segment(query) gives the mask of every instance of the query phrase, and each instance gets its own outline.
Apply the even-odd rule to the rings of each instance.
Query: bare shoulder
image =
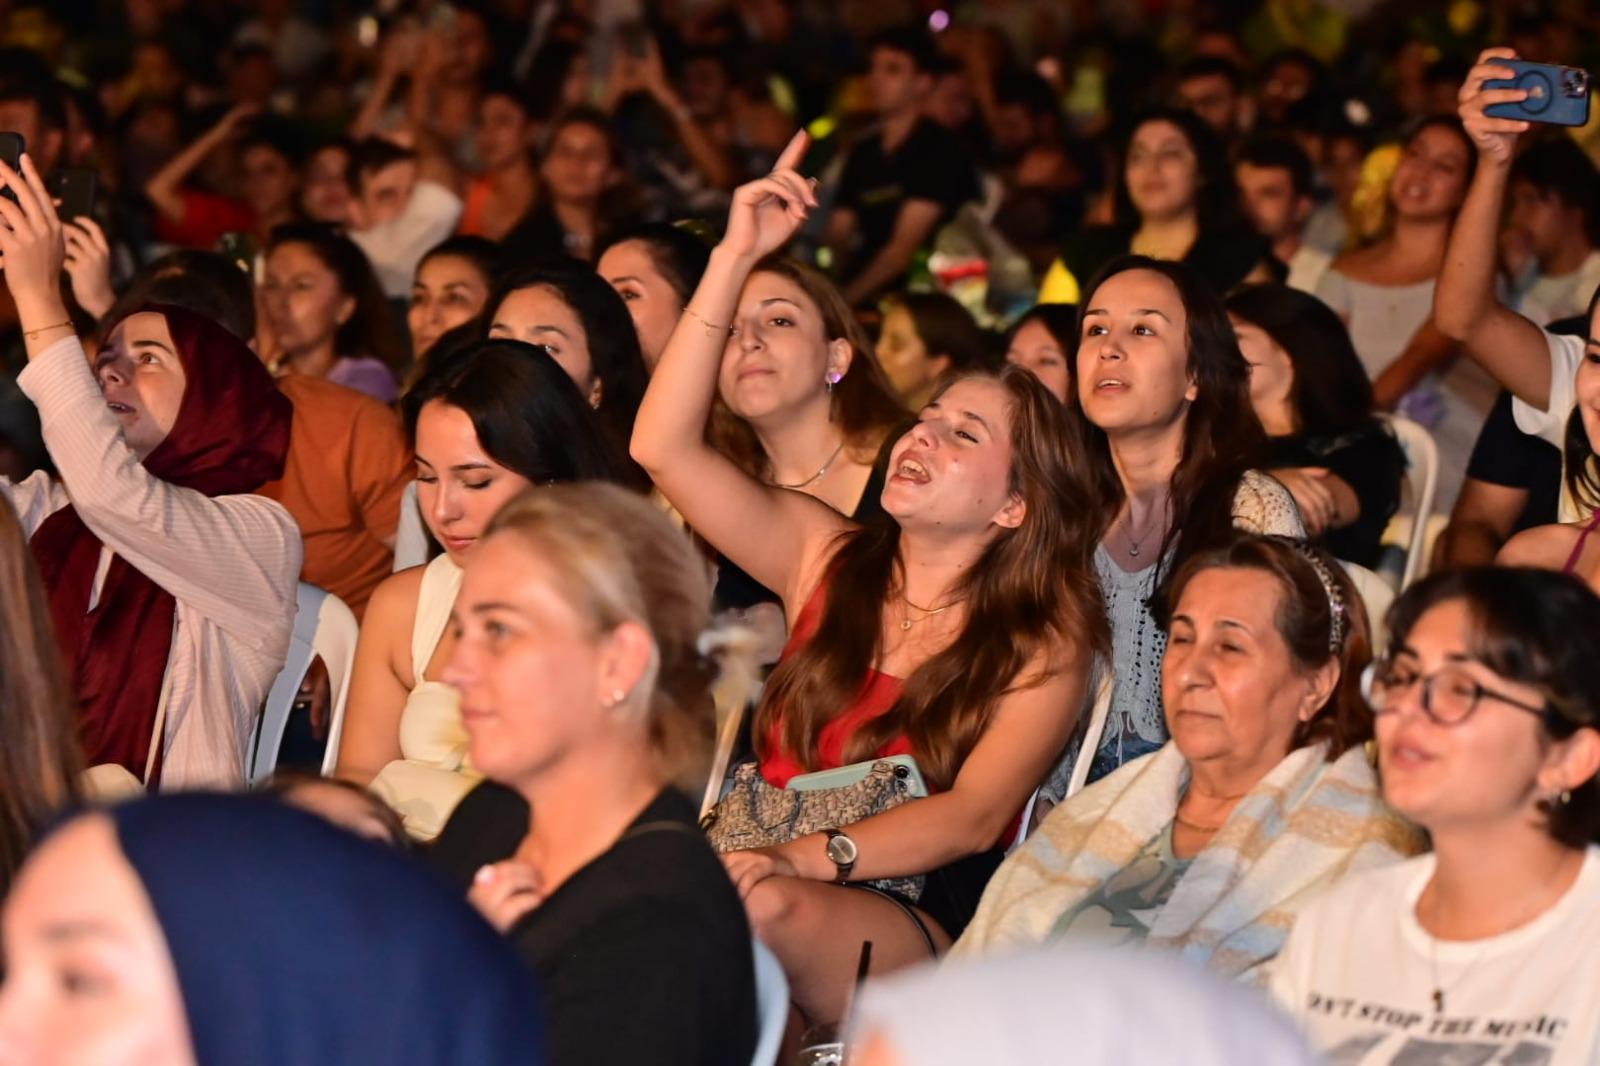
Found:
[[[398,632],[409,633],[414,623],[426,564],[400,571],[383,580],[373,592],[366,611],[363,629],[376,629],[385,632]]]
[[[1502,547],[1496,558],[1496,565],[1560,570],[1564,567],[1581,534],[1581,526],[1567,524],[1553,524],[1529,529],[1515,535]]]

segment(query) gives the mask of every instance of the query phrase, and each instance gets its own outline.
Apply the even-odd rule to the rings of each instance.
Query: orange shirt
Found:
[[[413,459],[398,418],[388,407],[358,392],[314,377],[292,374],[279,380],[279,387],[295,407],[284,477],[259,489],[260,494],[280,502],[298,522],[304,541],[303,581],[335,593],[360,617],[374,589],[393,569],[392,549],[384,543],[395,537],[403,488],[413,477]]]

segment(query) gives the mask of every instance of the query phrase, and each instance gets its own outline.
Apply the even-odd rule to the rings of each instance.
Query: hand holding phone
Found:
[[[1524,100],[1495,103],[1484,107],[1484,114],[1490,117],[1575,127],[1587,124],[1590,104],[1590,78],[1587,71],[1577,68],[1505,58],[1497,63],[1512,72],[1512,77],[1491,79],[1482,83],[1485,90],[1520,90],[1526,93]]]
[[[19,132],[0,132],[0,160],[14,172],[21,174],[21,158],[25,150],[25,140]],[[11,188],[4,188],[0,194],[16,203],[18,198]]]

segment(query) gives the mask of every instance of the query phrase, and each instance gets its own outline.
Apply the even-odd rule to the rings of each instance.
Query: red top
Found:
[[[904,679],[870,669],[854,700],[823,728],[819,740],[819,770],[833,769],[845,764],[844,752],[850,741],[865,724],[888,711],[899,698]],[[760,761],[760,770],[765,780],[775,787],[785,787],[791,778],[809,771],[788,753],[781,750],[779,726],[775,723],[765,741],[769,754]],[[820,621],[826,582],[822,582],[805,604],[780,659],[786,660],[815,633]],[[874,757],[915,754],[903,733],[891,739],[874,753]]]
[[[185,189],[178,193],[183,203],[183,218],[175,222],[157,214],[155,230],[159,239],[165,242],[191,248],[211,249],[224,234],[231,232],[253,233],[257,225],[256,215],[242,202],[192,189]]]

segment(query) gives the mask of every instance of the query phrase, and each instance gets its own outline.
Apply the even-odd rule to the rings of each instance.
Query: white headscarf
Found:
[[[858,1051],[869,1036],[884,1038],[904,1066],[969,1066],[974,1063],[1023,1064],[1070,1061],[1076,1066],[1239,1066],[1312,1066],[1316,1061],[1291,1023],[1258,990],[1229,983],[1170,956],[1156,953],[1098,948],[1065,942],[1023,952],[957,960],[939,969],[926,968],[869,984],[861,995],[852,1028],[852,1046]]]

